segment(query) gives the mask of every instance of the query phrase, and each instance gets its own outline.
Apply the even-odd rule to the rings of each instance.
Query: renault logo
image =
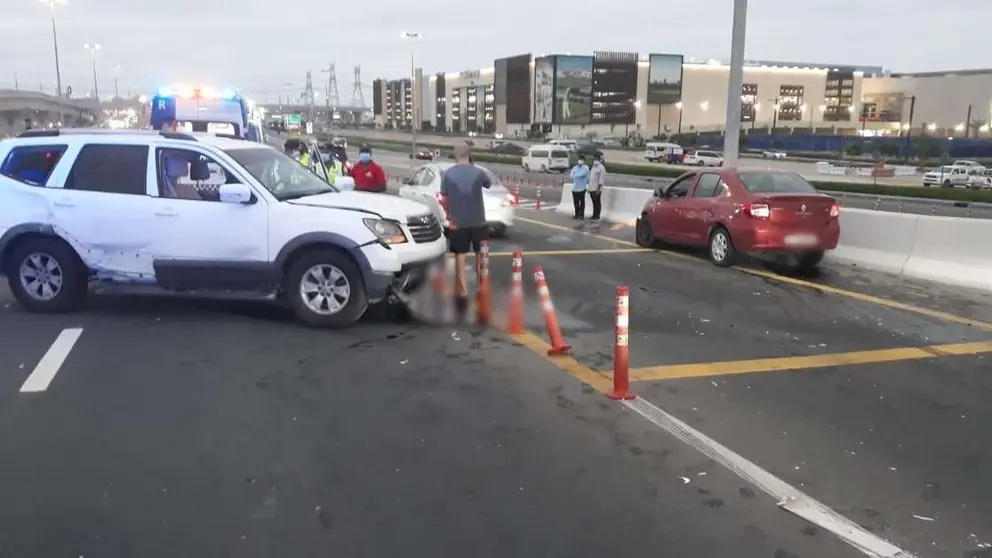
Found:
[[[807,206],[804,204],[800,206],[801,212],[805,213],[807,209]]]

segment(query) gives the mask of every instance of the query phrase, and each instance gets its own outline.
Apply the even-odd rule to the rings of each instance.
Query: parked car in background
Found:
[[[992,189],[992,169],[982,168],[974,168],[969,171],[966,186],[971,189]]]
[[[447,231],[448,222],[440,200],[440,187],[442,174],[455,163],[437,162],[424,165],[414,170],[410,176],[404,179],[399,192],[400,197],[419,202],[426,205]],[[478,165],[492,180],[492,186],[483,192],[487,224],[495,237],[502,237],[506,235],[513,222],[517,200],[488,168]]]
[[[771,149],[773,150],[766,150],[762,152],[762,158],[771,159],[785,159],[787,156],[786,152],[781,150]]]
[[[767,170],[715,169],[694,171],[683,175],[670,185],[659,188],[645,205],[635,227],[635,239],[639,246],[648,247],[665,242],[697,247],[707,247],[710,260],[718,266],[732,266],[741,254],[755,254],[790,259],[799,268],[806,270],[818,266],[827,251],[835,249],[840,238],[839,208],[833,198],[820,192],[797,173]]]
[[[945,165],[934,170],[927,172],[923,175],[922,181],[923,187],[929,187],[937,185],[947,188],[958,186],[967,186],[969,177],[969,171],[975,167],[967,166]]]
[[[695,166],[718,167],[723,166],[723,156],[715,151],[699,150],[685,156],[683,160],[683,165]]]
[[[645,144],[645,149],[644,156],[647,161],[652,162],[665,162],[673,164],[681,163],[684,152],[683,148],[679,145],[674,143],[656,142],[650,142]]]
[[[593,144],[581,144],[575,149],[574,153],[578,156],[583,156],[590,161],[599,156],[605,163],[604,152]]]
[[[521,156],[528,151],[520,145],[510,142],[503,141],[491,150],[497,154]]]

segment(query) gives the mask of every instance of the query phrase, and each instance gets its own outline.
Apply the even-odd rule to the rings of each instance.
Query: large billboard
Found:
[[[506,105],[507,89],[507,58],[494,59],[494,103],[497,105]]]
[[[532,93],[531,89],[532,79],[531,66],[532,54],[525,54],[504,59],[506,63],[506,124],[527,124],[531,122]],[[499,94],[497,90],[496,97],[498,104]]]
[[[649,58],[649,79],[647,95],[647,103],[661,105],[674,104],[680,101],[682,95],[683,55],[661,54],[652,54]]]
[[[549,124],[554,123],[555,87],[555,56],[547,56],[535,59],[534,78],[535,82],[534,89],[534,123]]]
[[[589,124],[591,120],[593,77],[593,57],[585,56],[558,56],[556,60],[555,75],[555,111],[553,123],[566,125],[575,124]]]

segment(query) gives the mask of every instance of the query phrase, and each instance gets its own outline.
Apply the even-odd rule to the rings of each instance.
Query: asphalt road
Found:
[[[719,269],[691,251],[554,255],[524,254],[525,267],[543,266],[566,339],[580,363],[607,376],[612,368],[615,286],[630,287],[630,343],[634,392],[879,536],[918,556],[992,556],[992,474],[987,438],[992,428],[992,378],[987,374],[992,341],[992,295],[899,279],[847,266],[828,266],[812,277],[795,277],[786,270],[751,264],[740,270]],[[534,250],[630,250],[633,234],[629,228],[579,224],[556,213],[522,210],[512,241]],[[539,333],[545,329],[535,303],[531,301],[528,327]],[[495,264],[494,279],[502,286],[507,279],[509,261]],[[693,485],[700,477],[685,474]],[[714,472],[712,466],[694,472]]]
[[[833,194],[843,207],[915,214],[992,219],[992,204],[956,204],[917,199],[885,196],[869,196],[837,192]],[[554,191],[567,179],[567,175],[557,174],[529,173],[514,165],[490,163],[483,163],[495,173],[499,174],[506,183],[521,186],[521,192],[531,197],[536,196],[536,187],[541,186],[543,192]],[[378,150],[374,154],[376,160],[382,164],[393,176],[404,176],[423,162],[410,160],[408,156],[393,152]],[[625,175],[609,174],[607,182],[609,186],[644,189],[654,189],[671,183],[672,179],[640,177]]]
[[[21,313],[0,284],[0,467],[0,555],[22,558],[83,557],[156,557],[437,556],[598,558],[604,556],[702,556],[854,558],[858,552],[777,508],[776,502],[699,453],[561,371],[542,356],[492,330],[369,319],[350,331],[314,331],[296,325],[287,313],[259,304],[97,296],[85,312],[62,317]],[[20,393],[49,347],[67,327],[83,330],[43,392]],[[494,247],[498,250],[555,243],[536,234]]]

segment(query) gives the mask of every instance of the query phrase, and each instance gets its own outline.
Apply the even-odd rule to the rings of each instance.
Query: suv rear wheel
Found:
[[[284,280],[284,290],[286,299],[298,318],[312,327],[333,328],[350,326],[359,320],[365,313],[369,305],[361,273],[352,260],[342,253],[332,250],[317,250],[303,254],[289,268]]]
[[[85,302],[88,286],[88,280],[85,267],[73,249],[61,239],[40,237],[30,239],[16,247],[4,263],[10,289],[20,305],[29,311],[41,313],[62,313],[78,310]]]

